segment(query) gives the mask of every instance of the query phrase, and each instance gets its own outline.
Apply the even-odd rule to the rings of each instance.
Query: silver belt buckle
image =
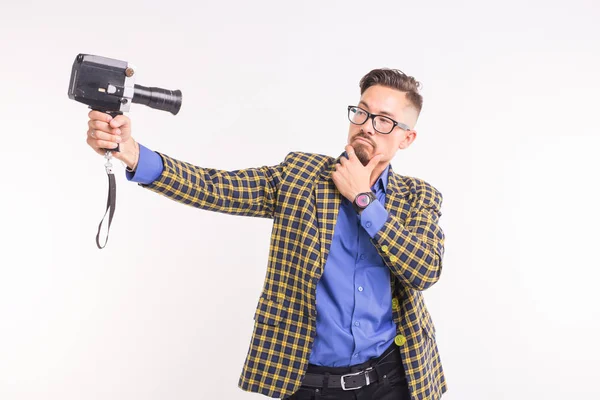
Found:
[[[365,386],[367,386],[371,383],[370,380],[368,372],[372,370],[374,368],[371,367],[359,372],[342,375],[341,378],[340,382],[341,386],[344,391],[355,390],[359,389]],[[345,378],[347,377],[360,375],[362,374],[366,375],[365,376],[366,382],[363,386],[347,388],[345,382]]]

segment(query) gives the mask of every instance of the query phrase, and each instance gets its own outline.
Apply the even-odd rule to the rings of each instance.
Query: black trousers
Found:
[[[302,386],[296,393],[285,399],[292,400],[410,400],[410,394],[397,344],[393,343],[380,357],[368,361],[362,364],[349,367],[323,367],[310,364],[306,373],[323,374],[324,378],[324,386],[319,388]],[[377,380],[356,390],[344,390],[340,388],[331,388],[326,386],[327,375],[341,375],[365,370],[370,367],[377,371]]]

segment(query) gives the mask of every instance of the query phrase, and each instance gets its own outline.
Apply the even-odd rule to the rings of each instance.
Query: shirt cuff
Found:
[[[371,238],[374,238],[384,225],[387,220],[388,216],[388,212],[380,202],[377,199],[370,204],[361,212],[360,217],[360,222],[362,226],[367,232]]]
[[[134,172],[126,171],[126,177],[128,181],[136,182],[144,184],[150,184],[160,177],[164,169],[163,161],[159,154],[139,144],[140,153],[139,156],[138,163]]]

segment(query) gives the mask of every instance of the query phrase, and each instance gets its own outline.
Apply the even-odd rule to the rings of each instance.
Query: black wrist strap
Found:
[[[106,211],[102,220],[99,225],[97,234],[96,238],[96,242],[99,249],[103,249],[106,245],[108,238],[110,228],[115,210],[116,202],[116,182],[115,178],[114,173],[107,171],[109,186]],[[106,234],[106,238],[103,245],[100,245],[99,239],[102,225],[106,217],[107,213],[109,214],[108,226]]]
[[[120,147],[118,143],[115,149],[100,149],[108,152],[105,156],[107,160],[105,167],[108,176],[109,186],[108,190],[107,207],[104,216],[99,225],[96,239],[96,243],[99,249],[103,249],[107,244],[109,232],[116,206],[116,180],[112,168],[111,160],[112,156],[111,152],[120,152]],[[100,245],[100,241],[99,239],[102,225],[106,217],[107,213],[109,214],[108,227],[107,226],[106,238],[103,245]],[[120,111],[110,111],[102,110],[88,106],[92,109],[109,114],[114,118],[118,115],[122,115],[124,113]]]

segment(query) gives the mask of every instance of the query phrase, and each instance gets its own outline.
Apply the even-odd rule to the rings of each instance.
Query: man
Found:
[[[358,105],[348,107],[349,126],[348,143],[343,154],[336,159],[324,155],[291,152],[280,165],[234,171],[225,171],[198,167],[149,150],[135,142],[131,135],[131,121],[125,116],[112,117],[92,110],[89,115],[88,144],[99,153],[120,143],[122,151],[113,155],[127,164],[127,179],[179,202],[203,209],[238,215],[274,218],[266,280],[256,308],[254,330],[239,385],[242,389],[278,398],[301,399],[439,399],[447,388],[435,339],[435,329],[420,292],[435,284],[440,277],[444,247],[444,234],[438,225],[442,196],[435,188],[422,180],[395,174],[389,163],[399,149],[407,149],[416,137],[415,127],[422,105],[418,81],[397,70],[377,69],[368,73],[360,80],[361,96]]]

